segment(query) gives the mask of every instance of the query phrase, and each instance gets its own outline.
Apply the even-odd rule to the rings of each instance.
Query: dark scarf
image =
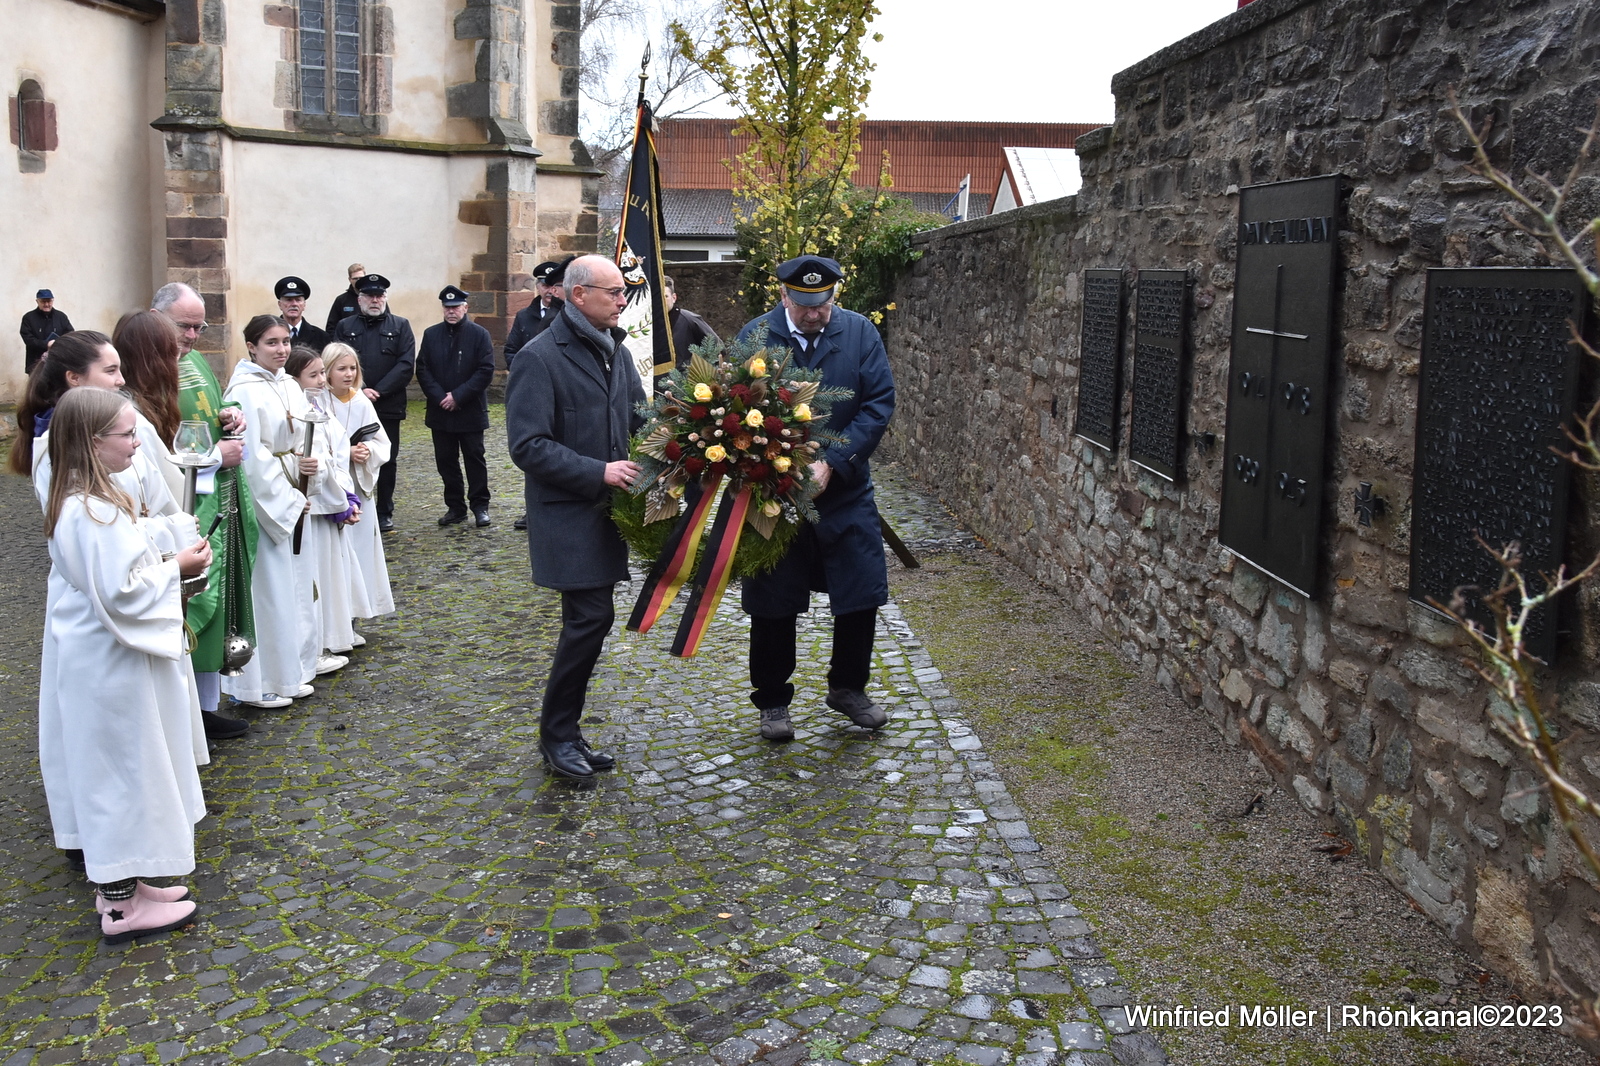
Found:
[[[617,327],[607,332],[600,331],[572,304],[564,303],[562,309],[563,316],[574,333],[588,344],[600,365],[603,374],[609,383],[612,358],[626,332]]]

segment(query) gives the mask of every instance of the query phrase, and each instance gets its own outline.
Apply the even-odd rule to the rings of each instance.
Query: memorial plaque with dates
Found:
[[[1184,270],[1142,270],[1138,272],[1131,424],[1128,449],[1129,458],[1138,465],[1166,479],[1176,481],[1182,470],[1188,300],[1188,275]]]
[[[1121,361],[1124,310],[1123,297],[1123,271],[1119,269],[1091,269],[1085,271],[1078,400],[1074,433],[1107,450],[1115,449],[1117,423],[1120,415]]]
[[[1340,178],[1334,175],[1247,187],[1241,191],[1232,348],[1228,388],[1225,464],[1219,541],[1253,565],[1305,595],[1314,595],[1317,583],[1323,497],[1329,370],[1335,337],[1333,323]]]
[[[1475,539],[1479,537],[1497,549],[1514,540],[1521,544],[1523,567],[1536,592],[1543,587],[1536,574],[1554,570],[1564,559],[1570,465],[1550,449],[1572,447],[1561,430],[1573,411],[1580,355],[1571,342],[1569,321],[1584,329],[1589,298],[1574,270],[1544,268],[1429,269],[1428,273],[1417,424],[1410,565],[1410,598],[1449,604],[1457,586],[1496,587],[1501,571]],[[1555,650],[1556,625],[1548,607],[1533,617],[1524,641],[1533,653],[1549,662]],[[1467,602],[1473,616],[1490,625],[1489,614],[1470,593]]]

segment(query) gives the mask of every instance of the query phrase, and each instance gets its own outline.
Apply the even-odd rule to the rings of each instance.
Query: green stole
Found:
[[[237,502],[238,530],[231,532],[227,520],[219,524],[209,537],[213,552],[208,590],[190,599],[185,616],[197,639],[191,658],[195,672],[214,672],[221,669],[228,624],[221,609],[223,585],[231,584],[237,605],[234,611],[237,631],[255,643],[250,585],[258,537],[258,525],[242,467],[218,469],[214,493],[196,496],[196,517],[202,530],[210,528],[221,506],[230,501]],[[214,440],[222,439],[219,417],[224,395],[207,361],[199,352],[191,350],[179,360],[179,405],[183,420],[203,421],[210,425]]]

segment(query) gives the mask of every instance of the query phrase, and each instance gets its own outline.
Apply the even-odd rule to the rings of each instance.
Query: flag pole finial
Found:
[[[639,101],[643,103],[646,96],[646,87],[648,79],[648,70],[652,55],[651,44],[647,41],[641,62],[639,77]]]

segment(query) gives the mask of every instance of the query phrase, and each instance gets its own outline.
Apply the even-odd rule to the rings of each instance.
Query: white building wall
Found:
[[[457,221],[458,203],[483,191],[485,156],[449,156],[231,141],[225,165],[232,212],[228,253],[233,285],[234,319],[239,330],[255,314],[278,313],[272,287],[280,277],[293,273],[309,282],[308,318],[320,326],[335,294],[346,287],[345,268],[354,261],[391,279],[391,310],[412,320],[416,333],[441,318],[438,291],[471,268],[472,255],[486,251],[488,229]],[[242,337],[230,337],[230,356],[243,357]]]
[[[152,289],[150,153],[154,138],[147,124],[159,114],[161,100],[146,93],[152,33],[159,41],[162,29],[98,7],[61,0],[0,0],[0,70],[8,98],[26,77],[36,80],[57,112],[58,149],[47,154],[43,173],[22,173],[16,149],[8,143],[0,163],[0,383],[0,402],[15,402],[24,383],[24,349],[17,331],[22,314],[33,308],[35,290],[50,287],[75,326],[109,332],[122,312],[146,306]]]

